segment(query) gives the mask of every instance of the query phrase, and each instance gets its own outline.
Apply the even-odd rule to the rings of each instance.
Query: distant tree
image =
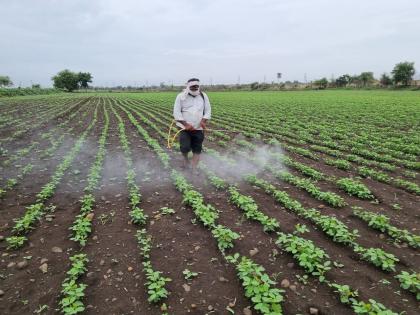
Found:
[[[86,73],[80,72],[78,74],[78,82],[81,88],[83,88],[87,89],[88,87],[88,83],[91,83],[93,78],[91,74],[87,72]]]
[[[89,73],[82,73],[84,72],[75,73],[67,69],[66,69],[56,74],[52,79],[54,83],[54,87],[67,90],[67,91],[71,92],[80,88],[88,88],[88,83],[92,82],[92,75]]]
[[[13,84],[13,83],[9,77],[10,76],[0,76],[0,87],[5,86],[3,87],[12,86]]]
[[[78,74],[74,73],[67,69],[66,69],[56,74],[52,79],[54,83],[54,88],[64,89],[70,92],[71,92],[78,89],[79,87],[79,78]]]
[[[41,85],[39,84],[32,84],[31,88],[34,89],[40,89],[41,87]]]
[[[373,72],[363,72],[359,75],[359,79],[364,87],[371,84],[375,79],[374,78]]]
[[[324,89],[328,86],[328,82],[327,78],[324,77],[324,78],[314,81],[314,84],[317,85],[320,89]]]
[[[345,87],[350,83],[351,77],[350,75],[346,74],[344,74],[335,80],[335,84],[339,87]]]
[[[403,62],[396,64],[393,70],[392,69],[393,80],[395,84],[402,83],[403,86],[407,86],[410,84],[415,73],[414,62]]]
[[[349,84],[354,84],[352,85],[360,86],[361,84],[360,76],[358,75],[352,75],[354,76],[350,76]]]
[[[385,73],[384,72],[381,76],[380,80],[380,84],[383,86],[388,86],[392,85],[393,82],[391,77],[389,76]]]
[[[250,84],[250,86],[251,90],[257,90],[259,86],[259,83],[258,82],[254,82]]]
[[[330,78],[330,79],[327,85],[328,87],[335,88],[337,87],[336,83],[336,79],[334,78]]]
[[[260,85],[259,83],[258,89],[260,90],[264,90],[269,89],[270,85],[267,83],[261,83]]]

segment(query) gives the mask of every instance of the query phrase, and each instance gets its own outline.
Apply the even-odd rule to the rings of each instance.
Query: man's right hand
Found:
[[[188,131],[192,131],[196,129],[191,125],[192,124],[187,123],[185,124],[184,125],[184,129]]]

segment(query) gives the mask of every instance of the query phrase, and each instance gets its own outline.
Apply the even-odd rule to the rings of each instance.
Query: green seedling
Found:
[[[166,207],[162,207],[161,209],[160,207],[160,211],[162,215],[174,214],[175,212],[176,211],[171,208]]]
[[[198,276],[198,273],[196,272],[191,271],[188,269],[186,269],[182,272],[184,276],[185,281],[186,280],[190,280]]]

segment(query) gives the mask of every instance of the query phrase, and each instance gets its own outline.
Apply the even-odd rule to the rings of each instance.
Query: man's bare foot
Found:
[[[191,168],[192,174],[197,176],[200,175],[200,171],[197,167],[193,167]]]
[[[191,161],[191,164],[193,169],[197,169],[198,167],[198,166],[200,159],[200,154],[193,154]]]
[[[186,160],[184,160],[181,165],[181,169],[186,170],[191,168],[191,164],[190,161]]]

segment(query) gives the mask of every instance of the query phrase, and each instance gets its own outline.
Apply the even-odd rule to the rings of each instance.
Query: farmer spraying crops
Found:
[[[204,130],[206,129],[206,125],[211,116],[211,107],[208,96],[204,93],[200,91],[199,79],[193,78],[188,80],[187,85],[183,92],[177,95],[174,105],[173,115],[177,126],[183,130],[179,132],[180,150],[184,158],[183,165],[184,168],[190,168],[190,162],[188,158],[188,154],[191,150],[193,154],[191,161],[192,170],[197,174],[197,167],[199,162],[202,149],[202,145],[204,138]]]

